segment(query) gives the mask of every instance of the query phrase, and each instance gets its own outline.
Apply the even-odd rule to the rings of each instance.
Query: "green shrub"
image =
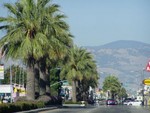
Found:
[[[29,101],[25,101],[27,102],[23,101],[22,102],[21,101],[14,103],[0,104],[0,113],[9,113],[21,111],[24,111],[33,109],[45,107],[45,106],[44,102],[38,101],[31,101],[33,102]]]
[[[5,104],[0,104],[0,113],[10,113],[9,110],[9,105]]]
[[[11,103],[10,105],[9,103],[9,112],[13,112],[11,111],[15,112],[23,110],[22,109],[22,105],[20,104],[15,104]]]
[[[30,110],[31,108],[31,106],[29,102],[27,103],[28,102],[23,102],[21,104],[22,106],[22,110]],[[20,104],[19,102],[18,104]]]
[[[45,105],[44,102],[40,101],[36,103],[36,104],[38,108],[42,108],[46,106]]]

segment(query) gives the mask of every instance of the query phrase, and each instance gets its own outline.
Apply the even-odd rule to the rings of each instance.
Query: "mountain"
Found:
[[[117,41],[100,46],[95,46],[89,47],[91,46],[85,47],[85,48],[93,54],[95,59],[97,63],[98,70],[100,73],[100,87],[102,87],[102,83],[106,76],[110,75],[114,75],[118,77],[123,84],[127,89],[127,90],[132,91],[133,89],[137,90],[137,89],[141,88],[141,84],[143,79],[148,77],[149,76],[150,78],[150,74],[143,70],[145,68],[148,61],[150,57],[150,44],[140,42],[136,41],[122,40],[118,40],[120,41]]]

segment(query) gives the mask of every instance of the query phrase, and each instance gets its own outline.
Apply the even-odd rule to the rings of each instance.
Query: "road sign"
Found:
[[[150,85],[150,79],[144,79],[143,82],[144,85]]]
[[[149,61],[146,67],[146,71],[150,72],[150,61]]]

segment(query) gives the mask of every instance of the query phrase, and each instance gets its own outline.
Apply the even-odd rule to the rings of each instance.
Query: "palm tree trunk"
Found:
[[[27,69],[27,80],[26,87],[27,95],[26,96],[28,100],[35,100],[35,80],[34,71],[34,67],[30,66],[28,66]]]
[[[39,88],[39,82],[40,84],[39,79],[39,69],[38,64],[35,64],[34,72],[35,74],[35,98],[38,98],[39,96],[40,89]]]
[[[76,96],[76,81],[74,79],[72,82],[72,101],[75,102],[77,101]]]
[[[46,75],[46,93],[49,97],[50,95],[50,73],[48,69],[47,68]]]
[[[40,64],[40,96],[45,95],[46,95],[46,78],[47,80],[46,75],[46,63],[45,58],[43,58],[39,61],[41,61]]]
[[[46,76],[45,72],[40,71],[40,96],[45,95],[46,95]]]

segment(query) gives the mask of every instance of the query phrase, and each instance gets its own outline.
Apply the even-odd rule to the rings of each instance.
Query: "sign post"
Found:
[[[146,86],[144,85],[150,86],[150,79],[144,79],[143,82],[144,86]],[[148,72],[150,72],[150,61],[149,59],[147,66],[146,64],[146,69],[144,69]],[[143,105],[145,105],[145,98],[144,91],[144,87],[143,88]],[[147,104],[147,103],[146,102],[146,104]]]

